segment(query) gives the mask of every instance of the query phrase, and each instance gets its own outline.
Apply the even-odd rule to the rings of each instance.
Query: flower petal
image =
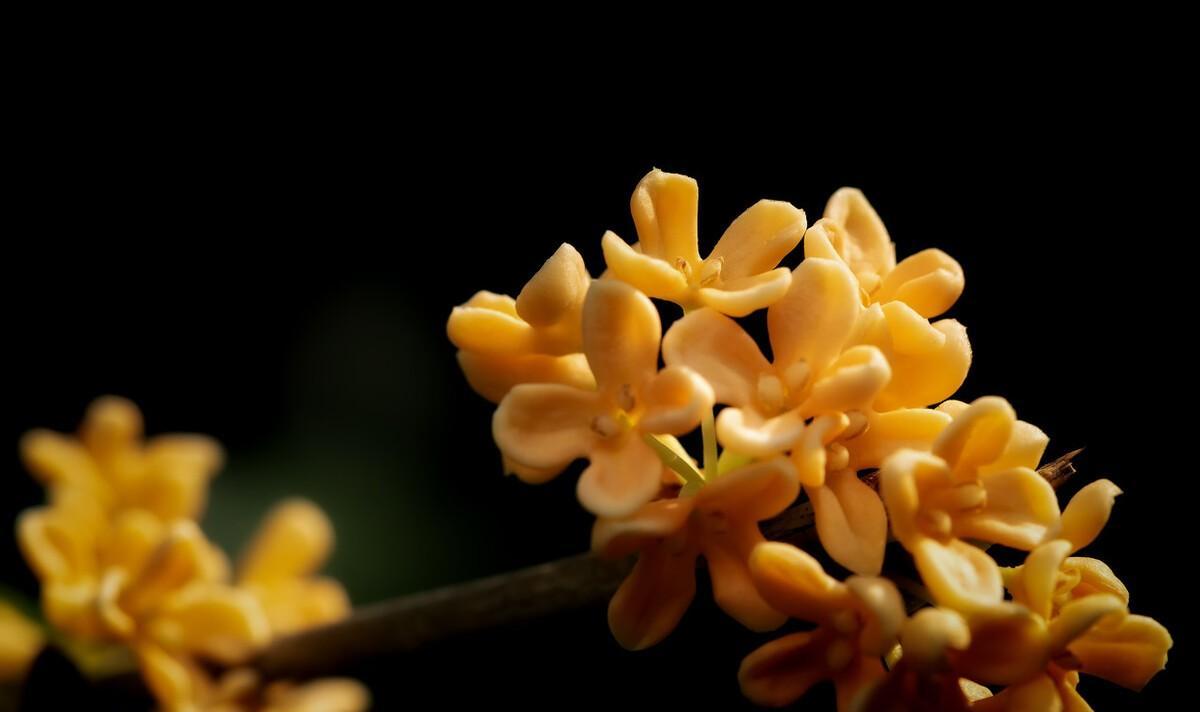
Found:
[[[19,515],[17,521],[17,540],[25,559],[41,581],[66,580],[96,573],[95,549],[98,533],[76,519],[57,509],[43,507],[26,510]]]
[[[70,485],[91,491],[106,491],[108,487],[95,461],[87,450],[77,439],[47,430],[39,429],[28,432],[21,438],[19,447],[22,462],[31,474],[41,483],[52,486]]]
[[[956,674],[990,684],[1008,685],[1018,683],[1044,671],[1049,660],[1048,633],[1044,619],[1024,607],[1005,601],[976,611],[967,618],[971,629],[971,643],[966,650],[954,655],[952,660]]]
[[[807,487],[821,487],[825,482],[827,459],[826,447],[836,439],[849,425],[849,418],[844,413],[836,412],[814,418],[804,429],[800,442],[795,445],[792,454],[792,460],[796,467],[800,482]]]
[[[668,366],[645,383],[641,394],[645,408],[638,425],[643,433],[681,435],[693,431],[706,414],[711,414],[714,403],[714,395],[711,386],[699,374],[684,366]]]
[[[826,659],[830,645],[837,639],[829,630],[820,628],[815,631],[786,635],[759,648],[746,657],[739,668],[738,678],[743,694],[753,702],[762,706],[780,707],[788,705],[802,697],[813,685],[834,675]]]
[[[888,530],[886,513],[883,504],[875,490],[863,483],[852,469],[830,473],[823,487],[806,488],[813,507],[817,533],[826,552],[838,563],[857,574],[876,575],[881,571]]]
[[[905,605],[895,585],[887,579],[874,576],[850,576],[846,581],[846,585],[854,596],[864,624],[858,636],[858,648],[865,655],[878,658],[883,656],[896,645],[901,628],[906,619]]]
[[[952,306],[962,293],[966,281],[960,264],[943,251],[930,248],[914,254],[906,258],[884,276],[880,287],[872,295],[873,300],[882,303],[897,300],[906,304],[922,316],[929,318],[942,314]]]
[[[951,486],[949,470],[943,460],[929,453],[904,448],[894,453],[883,462],[879,475],[880,491],[894,535],[906,548],[910,548],[921,534],[918,522],[922,504],[921,499],[923,491],[932,487],[940,489]]]
[[[850,710],[867,699],[871,693],[887,675],[878,657],[856,656],[848,665],[833,676],[836,692],[837,710]]]
[[[979,467],[980,476],[1016,467],[1036,469],[1049,442],[1048,436],[1040,429],[1026,421],[1016,420],[1010,439],[1001,456],[995,462]]]
[[[1059,515],[1057,499],[1053,488],[1039,473],[1027,468],[1016,468],[980,477],[980,483],[987,494],[986,504],[981,508],[954,516],[954,532],[959,536],[1003,545],[1025,550],[1030,550],[1044,540],[1048,531],[1057,525]]]
[[[689,312],[670,327],[662,340],[662,356],[667,366],[685,366],[697,372],[712,386],[716,402],[741,407],[750,406],[754,401],[759,375],[767,372],[770,366],[751,337],[732,319],[712,309],[703,308]]]
[[[933,328],[945,335],[945,342],[941,349],[931,353],[915,355],[892,352],[886,353],[892,372],[892,379],[876,401],[876,409],[889,410],[905,407],[921,407],[940,402],[954,393],[964,383],[972,358],[972,352],[965,328],[954,319],[944,319],[932,324]]]
[[[754,547],[749,559],[750,572],[760,593],[772,607],[795,618],[816,622],[824,621],[837,612],[853,605],[854,599],[845,585],[828,575],[817,561],[809,554],[791,545],[780,542],[766,542]]]
[[[40,627],[29,620],[6,601],[0,601],[0,684],[19,681],[24,676],[30,665],[45,644],[45,637]]]
[[[937,411],[924,408],[894,410],[882,413],[868,413],[868,426],[863,433],[852,439],[840,441],[850,454],[849,469],[860,470],[879,467],[887,456],[901,449],[929,450],[933,442],[950,421],[950,417]]]
[[[557,383],[584,390],[594,390],[595,383],[585,356],[581,353],[556,356],[537,354],[520,355],[490,354],[460,350],[457,354],[457,360],[471,388],[491,402],[499,403],[514,386],[524,383]]]
[[[1114,625],[1098,624],[1069,645],[1068,649],[1082,664],[1081,672],[1099,676],[1128,688],[1136,690],[1142,689],[1157,672],[1165,667],[1168,651],[1174,643],[1168,631],[1154,619],[1138,615],[1128,615]]]
[[[639,650],[652,646],[663,639],[675,628],[692,601],[695,593],[695,571],[697,552],[692,545],[672,540],[650,546],[642,551],[632,571],[621,585],[608,606],[608,621],[614,637],[626,649]]]
[[[998,566],[983,550],[954,538],[945,544],[929,537],[920,537],[910,550],[925,586],[929,589],[938,605],[942,605],[967,614],[998,603],[1003,599],[1003,582]]]
[[[755,521],[735,520],[721,526],[719,532],[708,530],[701,544],[703,554],[707,562],[715,601],[723,611],[751,630],[759,632],[774,630],[786,621],[786,616],[769,605],[758,591],[751,576],[747,562],[754,547],[765,540]]]
[[[698,240],[698,184],[690,177],[652,169],[637,185],[631,199],[631,210],[641,245],[645,254],[664,259],[671,263],[681,258],[694,268],[699,267]]]
[[[536,338],[533,327],[516,315],[514,299],[482,290],[464,304],[453,309],[447,323],[447,334],[451,342],[459,349],[489,353],[527,353],[534,348]]]
[[[521,465],[541,470],[560,469],[573,460],[588,454],[597,438],[590,423],[599,411],[599,398],[596,393],[556,384],[523,384],[513,388],[501,402],[493,417],[493,436],[498,446],[505,455]]]
[[[1072,591],[1072,596],[1076,598],[1097,593],[1105,593],[1116,595],[1128,604],[1130,596],[1127,588],[1116,576],[1108,565],[1097,559],[1086,557],[1068,557],[1063,564],[1064,570],[1075,572],[1079,575],[1079,580]]]
[[[621,436],[616,442],[605,441],[589,452],[591,463],[584,471],[577,484],[577,496],[582,505],[590,512],[601,517],[625,517],[653,498],[659,489],[663,464],[653,450],[633,432]]]
[[[873,291],[879,283],[895,266],[895,248],[881,219],[860,190],[853,188],[841,188],[832,195],[825,208],[824,216],[841,230],[833,233],[834,244],[863,284],[864,290]]]
[[[1062,538],[1071,541],[1075,552],[1091,543],[1104,527],[1109,519],[1115,498],[1123,492],[1110,480],[1102,479],[1090,483],[1074,495],[1063,512],[1058,526],[1050,535],[1056,538]]]
[[[1051,617],[1054,595],[1062,565],[1070,552],[1070,543],[1065,540],[1054,540],[1039,546],[1031,551],[1023,565],[1017,568],[1011,582],[1006,582],[1014,600],[1046,619]]]
[[[573,246],[564,242],[526,284],[515,301],[516,312],[524,321],[536,327],[547,327],[572,318],[577,318],[586,294],[590,280],[582,257]]]
[[[243,581],[273,581],[306,576],[316,571],[327,559],[332,549],[334,536],[332,524],[327,516],[315,503],[294,497],[277,504],[264,519],[242,558],[239,567],[239,579]]]
[[[695,497],[699,509],[709,513],[718,513],[732,520],[751,521],[760,521],[777,515],[793,503],[799,494],[799,484],[795,470],[791,463],[785,457],[777,457],[769,460],[750,463],[724,473],[701,488]]]
[[[1116,596],[1105,594],[1097,594],[1068,602],[1048,624],[1048,647],[1052,654],[1060,653],[1095,627],[1108,624],[1110,628],[1128,615],[1126,604]]]
[[[1005,450],[1011,436],[1016,418],[1012,408],[1002,397],[986,396],[976,400],[953,420],[933,444],[932,453],[947,462],[956,481],[975,480],[978,467],[995,462]]]
[[[608,230],[602,238],[602,247],[609,273],[616,279],[634,286],[649,296],[681,303],[689,301],[687,278],[673,264],[656,256],[648,255],[638,251],[612,232]]]
[[[647,297],[632,287],[619,281],[605,279],[592,282],[584,305],[583,322],[583,348],[599,389],[612,397],[624,387],[638,388],[657,372],[659,347],[662,331],[658,312]]]
[[[267,692],[269,706],[265,712],[359,712],[365,712],[371,705],[370,691],[361,683],[351,678],[330,678],[326,677],[307,682],[295,687],[271,686]]]
[[[268,641],[271,634],[266,615],[253,595],[246,590],[207,584],[195,584],[170,597],[162,607],[156,611],[150,625],[149,633],[165,650],[192,653],[228,665],[243,661],[256,649]]]
[[[727,449],[753,457],[771,457],[787,450],[795,444],[805,432],[804,421],[794,409],[767,420],[753,408],[740,408],[728,407],[720,411],[716,419],[716,430],[719,442]]]
[[[788,293],[792,279],[792,272],[786,268],[778,268],[758,274],[722,281],[717,287],[702,287],[697,292],[698,299],[701,304],[733,317],[744,317],[760,309],[766,308],[781,300]]]
[[[802,416],[809,417],[826,413],[868,409],[892,377],[892,371],[882,352],[876,347],[868,345],[858,345],[845,350],[826,369],[813,386],[811,393],[799,409]]]
[[[674,535],[684,530],[696,502],[696,497],[659,500],[647,503],[632,514],[621,518],[597,518],[592,530],[592,551],[607,558],[620,558],[641,550],[654,542]]]
[[[891,340],[892,347],[896,353],[918,356],[935,353],[945,346],[946,335],[937,329],[924,317],[903,302],[895,301],[883,305],[881,309]]]
[[[146,685],[158,703],[161,709],[173,712],[194,709],[196,700],[201,699],[206,677],[200,666],[191,661],[185,656],[172,655],[153,643],[145,642],[133,646]]]
[[[970,629],[962,616],[950,609],[927,607],[916,611],[903,626],[900,640],[904,661],[922,673],[933,673],[945,671],[950,667],[949,657],[950,651],[963,651],[969,646],[971,639]]]
[[[291,579],[248,584],[242,584],[258,601],[267,618],[273,636],[285,635],[342,619],[349,613],[351,607],[349,598],[343,586],[335,578],[316,578]]]
[[[1030,679],[1014,684],[996,695],[977,702],[970,707],[973,712],[1017,712],[1027,710],[1036,710],[1040,712],[1063,712],[1063,702],[1054,680],[1046,674],[1038,674]]]
[[[722,260],[722,278],[727,279],[737,279],[765,273],[776,267],[800,242],[807,228],[806,213],[787,202],[763,199],[754,204],[731,223],[715,246],[707,261]]]
[[[812,373],[819,373],[834,360],[853,331],[861,305],[854,277],[844,264],[832,260],[808,258],[794,270],[790,288],[781,300],[771,305],[768,310],[768,328],[775,366],[781,370],[801,360],[805,361]]]

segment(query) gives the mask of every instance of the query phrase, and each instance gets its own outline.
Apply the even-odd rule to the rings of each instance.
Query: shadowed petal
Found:
[[[881,570],[887,538],[887,518],[883,503],[876,492],[860,480],[854,471],[843,470],[829,474],[824,486],[807,489],[814,511],[817,533],[825,550],[835,561],[856,573],[864,575],[877,575]]]
[[[592,550],[608,558],[620,558],[640,550],[655,541],[674,535],[684,529],[696,503],[695,497],[652,501],[644,505],[631,515],[621,518],[600,518],[596,520],[592,532]]]
[[[576,249],[564,242],[523,288],[515,301],[515,310],[523,320],[536,327],[547,327],[576,316],[584,300],[590,281],[583,259]]]
[[[595,383],[585,356],[581,353],[556,356],[537,354],[518,355],[488,354],[460,350],[457,354],[457,360],[470,386],[483,397],[494,403],[499,403],[514,386],[524,383],[557,383],[584,390],[594,390]]]
[[[826,659],[828,650],[835,637],[827,630],[820,628],[813,632],[797,633],[784,636],[757,649],[744,659],[739,669],[738,678],[743,694],[753,702],[762,706],[781,707],[800,699],[814,684],[833,676]]]
[[[697,552],[692,545],[670,540],[649,547],[641,553],[632,571],[622,584],[611,601],[608,610],[608,619],[613,635],[622,646],[631,650],[640,650],[651,646],[662,640],[675,628],[692,601],[695,591],[695,569]]]
[[[761,632],[772,630],[785,623],[786,616],[769,605],[758,591],[751,576],[747,562],[754,547],[765,540],[755,522],[743,521],[729,521],[727,530],[720,533],[707,531],[702,544],[702,551],[708,565],[715,601],[722,610],[751,630]]]
[[[749,560],[751,574],[760,593],[771,606],[793,617],[818,623],[853,604],[854,599],[845,585],[828,575],[811,555],[791,545],[779,542],[766,542],[754,547]]]
[[[1156,673],[1164,668],[1167,660],[1167,653],[1174,643],[1166,628],[1153,619],[1138,615],[1128,615],[1114,625],[1098,624],[1070,644],[1068,650],[1083,663],[1082,672],[1101,677],[1131,689],[1141,690]]]

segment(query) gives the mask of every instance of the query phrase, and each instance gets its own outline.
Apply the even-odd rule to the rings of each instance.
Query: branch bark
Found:
[[[529,620],[602,602],[611,596],[632,567],[633,560],[610,561],[586,553],[540,565],[359,608],[347,619],[276,641],[250,663],[265,679],[296,679],[324,675],[369,657],[395,655],[414,651],[425,645],[453,636]],[[810,545],[816,540],[812,507],[806,500],[761,525],[767,539],[791,542],[799,546]],[[1039,472],[1056,490],[1076,472],[1072,461],[1082,450],[1074,450],[1039,468]],[[874,472],[863,480],[877,488],[877,476]]]

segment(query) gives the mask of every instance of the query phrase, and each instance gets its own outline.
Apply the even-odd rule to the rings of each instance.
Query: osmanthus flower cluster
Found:
[[[607,231],[600,242],[608,270],[593,280],[573,246],[563,244],[514,299],[482,291],[452,312],[447,329],[469,384],[497,406],[491,426],[506,471],[529,483],[547,482],[579,458],[589,461],[576,485],[580,504],[597,517],[591,545],[602,556],[639,558],[609,605],[609,625],[620,644],[635,650],[658,643],[678,625],[695,594],[697,559],[705,560],[718,606],[753,631],[772,631],[790,617],[816,627],[767,644],[747,657],[738,676],[746,696],[764,705],[789,705],[822,679],[836,684],[839,710],[1088,709],[1074,690],[1082,672],[1138,689],[1164,664],[1171,637],[1152,619],[1127,614],[1127,591],[1103,563],[1070,555],[1090,541],[1105,520],[1116,488],[1105,480],[1088,486],[1061,512],[1052,486],[1036,471],[1049,439],[997,396],[966,403],[949,399],[966,378],[972,354],[964,326],[944,315],[964,291],[964,271],[947,253],[929,248],[899,260],[885,225],[860,191],[844,187],[830,198],[822,218],[809,226],[804,211],[782,201],[760,200],[732,222],[705,258],[699,249],[698,186],[692,178],[653,170],[636,186],[631,201],[637,243]],[[811,555],[787,543],[766,541],[759,524],[807,501],[823,553],[850,576],[837,580]],[[883,576],[889,533],[913,559],[920,577],[906,589],[926,592],[928,607],[909,616],[894,582]],[[992,544],[1029,552],[1025,565],[1004,571],[985,550]],[[737,319],[765,309],[769,356]],[[665,332],[652,298],[673,302],[684,312]],[[702,452],[694,459],[676,438],[700,428]],[[779,264],[804,240],[804,258],[793,270]]]
[[[258,685],[250,670],[237,668],[275,636],[341,618],[349,612],[349,600],[338,582],[315,575],[331,550],[333,533],[326,515],[312,503],[296,499],[280,504],[267,518],[236,569],[198,527],[209,481],[222,464],[222,451],[215,441],[199,435],[171,435],[142,440],[142,415],[130,401],[107,396],[90,405],[77,436],[36,429],[24,436],[19,450],[28,469],[47,488],[47,505],[22,512],[17,524],[17,540],[28,563],[41,583],[41,610],[54,640],[85,649],[129,650],[163,711],[315,709],[286,702],[320,694],[326,704],[319,709],[355,711],[367,708],[367,691],[354,681],[328,681],[314,686]],[[0,639],[22,641],[7,653],[2,671],[19,678],[47,637],[29,621],[9,613],[0,617]],[[214,666],[234,670],[218,680],[213,675]]]

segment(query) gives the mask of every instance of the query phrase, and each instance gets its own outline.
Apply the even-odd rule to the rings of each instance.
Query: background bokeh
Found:
[[[1178,452],[1190,326],[1179,245],[1187,239],[1174,208],[1181,199],[1145,168],[1154,141],[1098,141],[1076,131],[1080,117],[998,116],[995,129],[965,121],[909,132],[870,126],[837,134],[801,121],[683,135],[668,124],[638,126],[634,141],[613,126],[564,130],[565,109],[526,121],[506,118],[464,124],[424,110],[397,116],[382,103],[355,93],[333,110],[302,95],[276,91],[203,106],[173,99],[143,114],[113,113],[124,98],[98,95],[85,116],[48,115],[8,197],[18,215],[8,226],[3,286],[6,370],[1,441],[9,444],[0,489],[0,527],[10,533],[16,513],[41,499],[16,457],[16,440],[29,427],[74,430],[89,400],[106,392],[130,397],[143,408],[149,433],[188,431],[212,434],[228,448],[228,464],[214,482],[204,529],[235,553],[273,501],[297,493],[320,502],[337,525],[338,548],[328,567],[360,605],[577,553],[586,549],[591,521],[573,500],[575,468],[548,485],[532,487],[503,476],[490,435],[491,406],[466,388],[443,330],[448,311],[480,288],[513,294],[562,241],[578,246],[594,275],[603,269],[598,239],[606,228],[633,240],[627,197],[652,165],[700,180],[702,253],[740,211],[762,197],[790,200],[817,219],[829,194],[842,184],[862,187],[886,222],[901,257],[933,245],[947,250],[965,267],[967,290],[951,314],[967,325],[976,357],[961,398],[1000,393],[1051,436],[1050,457],[1084,445],[1081,482],[1107,475],[1125,490],[1108,530],[1089,553],[1105,559],[1131,588],[1133,609],[1158,618],[1177,635],[1171,663],[1139,698],[1097,680],[1082,687],[1098,709],[1161,708],[1181,683],[1185,608],[1175,605],[1178,547],[1195,552],[1194,527],[1182,494],[1191,466]],[[601,608],[475,637],[405,659],[374,661],[362,668],[384,710],[433,693],[453,703],[646,707],[705,703],[739,708],[735,674],[739,659],[765,638],[738,631],[702,598],[675,636],[654,651],[627,655],[610,640]],[[0,582],[32,597],[36,585],[8,533],[0,537]]]

